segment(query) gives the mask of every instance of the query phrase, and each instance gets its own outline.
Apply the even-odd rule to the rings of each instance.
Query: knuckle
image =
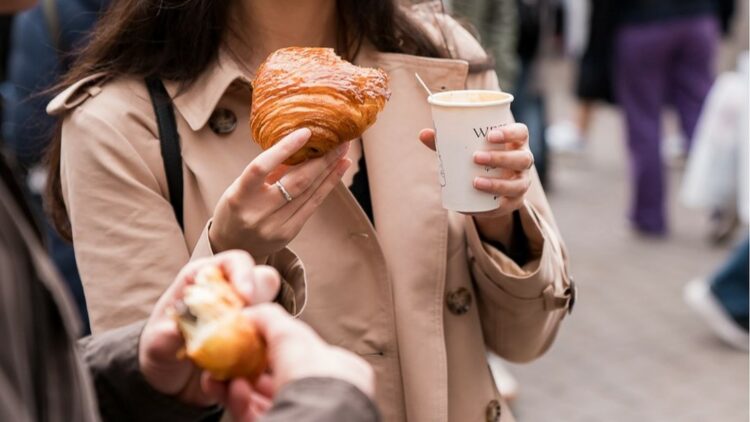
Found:
[[[527,178],[522,178],[524,179],[519,179],[515,184],[514,182],[513,189],[514,193],[518,196],[520,196],[524,194],[528,191],[529,185],[530,185],[526,179]]]
[[[240,198],[239,191],[236,186],[232,185],[228,189],[225,194],[225,202],[230,211],[235,212],[242,208],[242,202]]]
[[[507,183],[505,180],[499,179],[492,179],[492,181],[491,186],[493,191],[497,193],[504,193],[507,189]]]
[[[294,179],[291,184],[293,188],[298,192],[303,192],[309,186],[311,182],[311,178],[307,175],[297,175]]]
[[[274,241],[275,240],[279,242],[285,242],[290,240],[294,237],[293,236],[289,228],[284,228],[276,231],[275,237]]]
[[[273,230],[272,230],[267,226],[264,225],[256,229],[256,232],[258,237],[267,241],[270,241],[274,240],[275,235]]]
[[[280,143],[281,148],[281,153],[285,156],[290,156],[296,152],[296,150],[294,146],[294,140],[295,138],[289,135],[288,135],[284,138],[285,142]]]
[[[325,192],[321,191],[319,191],[309,199],[312,206],[316,208],[322,204],[326,197]]]
[[[503,154],[499,153],[492,153],[491,155],[491,159],[490,161],[492,166],[496,168],[499,167],[504,167],[507,163],[506,157]]]
[[[264,171],[262,165],[258,164],[257,160],[250,163],[247,170],[248,170],[247,173],[250,177],[254,179],[263,177],[265,172]]]

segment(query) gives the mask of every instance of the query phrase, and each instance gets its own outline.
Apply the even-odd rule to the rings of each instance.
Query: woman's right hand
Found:
[[[243,249],[260,260],[284,248],[299,232],[305,223],[341,179],[352,160],[345,158],[349,143],[344,144],[320,158],[309,160],[297,166],[286,168],[282,163],[304,146],[311,136],[310,129],[303,128],[293,132],[252,160],[239,177],[228,187],[217,204],[209,231],[209,239],[214,253],[232,249]],[[280,181],[293,200],[288,201],[275,181]]]

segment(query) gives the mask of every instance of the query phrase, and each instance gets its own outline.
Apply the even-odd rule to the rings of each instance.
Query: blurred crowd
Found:
[[[62,414],[81,420],[127,420],[118,413],[145,420],[218,420],[224,407],[238,420],[288,421],[343,421],[376,420],[374,376],[369,365],[353,354],[328,345],[302,322],[294,321],[274,305],[264,305],[247,316],[260,324],[269,343],[274,378],[267,380],[267,391],[246,382],[220,384],[195,376],[196,368],[182,366],[175,356],[181,345],[178,332],[161,333],[168,319],[166,303],[178,296],[197,266],[186,267],[160,299],[151,315],[137,324],[91,336],[89,310],[102,305],[87,303],[72,244],[62,238],[45,212],[43,197],[49,175],[45,157],[53,135],[60,136],[59,118],[47,113],[48,104],[66,87],[57,85],[76,63],[78,53],[91,42],[92,30],[114,0],[13,0],[0,7],[0,108],[0,145],[3,149],[0,232],[12,253],[1,263],[0,334],[24,340],[0,355],[0,374],[15,388],[0,384],[0,404],[12,389],[36,412],[19,404],[0,405],[0,420],[66,420]],[[670,154],[677,154],[685,166],[679,198],[685,206],[704,210],[713,223],[712,240],[721,243],[740,230],[744,239],[715,273],[692,280],[685,288],[685,301],[728,344],[746,351],[748,347],[748,174],[748,64],[747,39],[734,67],[717,71],[718,54],[723,37],[731,37],[737,4],[732,0],[448,0],[432,7],[451,14],[485,47],[501,89],[514,95],[513,116],[528,127],[528,144],[541,185],[554,188],[553,169],[556,156],[586,153],[593,111],[599,102],[619,108],[625,120],[631,195],[626,220],[639,236],[662,238],[670,235],[665,170]],[[563,55],[576,62],[578,103],[569,120],[551,121],[539,72],[547,55]],[[226,253],[194,265],[222,265],[229,269],[233,284],[274,284],[270,297],[248,297],[249,302],[274,302],[283,294],[284,282],[276,273],[269,282],[248,256]],[[531,359],[548,348],[564,309],[572,308],[574,299],[567,275],[551,284],[565,290],[565,296],[545,296],[561,314],[539,325],[549,339],[517,361]],[[364,154],[371,154],[360,146],[350,189],[374,226]],[[499,393],[510,402],[518,395],[519,385],[505,369],[502,355],[489,349],[486,355]],[[474,303],[465,288],[449,292],[448,306],[453,314],[460,315]],[[481,420],[505,422],[504,405],[492,400],[482,411]],[[663,110],[673,110],[679,118],[678,134],[664,131]],[[532,261],[509,254],[497,259],[522,271]],[[94,97],[101,89],[95,79],[78,87]],[[72,94],[61,107],[68,111],[87,100]],[[514,224],[525,229],[535,223],[515,211]],[[8,287],[5,280],[30,280],[29,285]],[[243,280],[239,267],[256,273]],[[273,266],[273,261],[253,253],[255,259]],[[218,123],[237,126],[237,117]],[[524,325],[501,326],[510,331]],[[214,113],[203,120],[217,121]]]

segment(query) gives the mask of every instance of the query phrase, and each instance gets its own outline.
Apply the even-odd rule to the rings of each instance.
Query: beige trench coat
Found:
[[[377,399],[386,421],[463,422],[492,420],[511,421],[512,417],[495,388],[485,357],[487,347],[510,361],[528,361],[542,354],[552,341],[572,299],[562,242],[538,179],[534,181],[521,215],[523,230],[532,247],[534,258],[522,267],[481,239],[471,218],[442,209],[436,155],[417,140],[419,129],[432,126],[429,106],[413,75],[417,70],[430,87],[440,90],[470,88],[499,89],[493,72],[469,75],[467,60],[483,59],[485,53],[473,38],[449,18],[432,19],[443,27],[455,59],[432,59],[363,49],[356,61],[360,65],[379,67],[388,72],[393,95],[376,122],[363,136],[376,231],[346,186],[339,184],[289,247],[270,259],[296,291],[301,314],[326,340],[362,355],[374,366],[377,376]],[[183,236],[170,206],[152,106],[141,79],[108,80],[99,74],[78,82],[49,104],[49,113],[63,116],[62,175],[63,189],[94,332],[142,319],[184,263],[192,258],[211,254],[206,228],[220,195],[261,150],[251,139],[248,120],[251,93],[248,80],[228,54],[224,54],[184,93],[174,84],[166,85],[174,100],[182,146],[184,177],[185,231]],[[230,134],[217,134],[210,128],[214,110],[229,109],[240,121]],[[454,313],[456,298],[468,301],[468,311]],[[296,257],[305,265],[304,276]]]

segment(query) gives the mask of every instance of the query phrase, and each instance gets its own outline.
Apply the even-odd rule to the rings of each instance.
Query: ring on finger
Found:
[[[281,180],[277,180],[274,184],[279,190],[286,201],[286,202],[290,202],[294,199],[281,182]]]

